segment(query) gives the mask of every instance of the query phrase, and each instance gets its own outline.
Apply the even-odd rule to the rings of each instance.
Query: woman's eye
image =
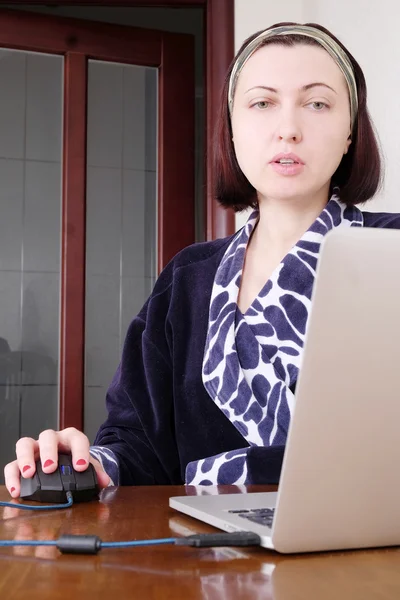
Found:
[[[252,106],[254,106],[261,109],[265,109],[269,107],[270,103],[271,102],[265,101],[258,101]]]
[[[323,102],[319,101],[315,101],[315,102],[310,103],[310,107],[311,105],[316,111],[320,111],[323,109],[329,107]]]

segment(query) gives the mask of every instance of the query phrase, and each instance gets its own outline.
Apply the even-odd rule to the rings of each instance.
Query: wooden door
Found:
[[[59,86],[50,85],[60,96],[60,194],[55,193],[57,181],[53,187],[54,207],[53,224],[45,227],[49,211],[40,203],[41,191],[36,193],[34,207],[26,200],[30,193],[26,172],[45,162],[52,162],[52,157],[32,159],[27,150],[27,139],[34,139],[30,130],[35,130],[39,140],[33,151],[40,150],[41,119],[46,122],[51,93],[39,81],[31,84],[35,90],[38,119],[29,114],[29,103],[20,111],[21,147],[18,156],[2,157],[9,162],[3,166],[6,171],[17,160],[23,177],[23,187],[18,232],[20,243],[16,244],[17,259],[13,256],[14,271],[19,274],[19,280],[14,283],[16,299],[19,284],[22,302],[14,322],[20,321],[19,332],[13,326],[14,344],[4,346],[8,353],[25,352],[19,360],[28,364],[28,353],[46,358],[46,345],[42,340],[35,345],[35,332],[38,328],[46,329],[46,317],[52,312],[53,331],[51,335],[57,356],[52,356],[53,374],[42,383],[53,388],[52,405],[47,407],[52,416],[46,420],[46,406],[24,405],[22,378],[12,384],[21,386],[20,398],[18,435],[35,435],[46,426],[83,428],[85,367],[85,289],[86,285],[87,181],[88,79],[90,62],[135,66],[157,69],[158,81],[157,224],[157,271],[161,270],[174,254],[194,240],[194,50],[191,36],[5,10],[0,10],[0,51],[19,60],[23,55],[34,64],[38,57],[57,63]],[[52,250],[46,254],[56,266],[47,278],[59,281],[59,294],[47,295],[47,305],[37,309],[33,286],[29,290],[28,303],[24,288],[27,237],[33,249],[52,238]],[[0,214],[3,206],[6,219],[14,198],[0,184]],[[32,67],[26,70],[24,95],[37,74],[40,79],[41,71]],[[0,315],[0,327],[6,331],[12,298]],[[9,97],[9,107],[12,115],[21,99],[20,88],[15,84],[15,101]],[[39,169],[34,175],[39,187],[48,180]],[[0,277],[11,290],[5,272],[10,269],[0,267]],[[21,426],[24,410],[31,420],[25,427]],[[28,203],[33,216],[34,227],[26,217]],[[13,84],[13,71],[10,78],[2,81],[2,87]],[[57,139],[56,126],[49,127],[49,135]],[[4,376],[0,383],[5,389],[10,385]],[[35,269],[41,269],[39,250]],[[25,393],[31,384],[26,378]],[[41,282],[36,285],[44,293]],[[0,399],[8,397],[6,390]],[[7,410],[5,403],[0,410]]]

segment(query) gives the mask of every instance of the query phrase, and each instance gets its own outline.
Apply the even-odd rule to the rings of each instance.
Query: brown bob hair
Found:
[[[331,180],[330,194],[336,186],[340,188],[340,200],[348,205],[360,204],[372,198],[382,184],[382,165],[378,142],[367,107],[367,93],[365,79],[361,67],[341,42],[324,27],[313,23],[306,24],[326,33],[340,45],[347,54],[354,70],[358,96],[358,111],[352,134],[352,142]],[[228,91],[230,76],[237,57],[249,43],[263,31],[263,30],[249,37],[243,44],[229,68],[223,87],[221,104],[217,122],[214,149],[215,189],[215,197],[225,207],[229,207],[236,211],[240,211],[250,207],[256,208],[258,205],[257,192],[247,179],[238,165],[232,140],[232,132],[228,104]],[[288,34],[274,37],[265,41],[260,47],[271,44],[290,46],[301,44],[322,47],[316,40],[304,36]],[[297,23],[285,22],[271,26],[267,29],[285,25],[297,25]]]

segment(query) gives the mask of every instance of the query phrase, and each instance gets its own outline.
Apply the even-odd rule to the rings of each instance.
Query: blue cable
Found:
[[[78,552],[78,548],[83,553],[95,553],[101,548],[117,548],[165,544],[174,544],[177,538],[168,538],[149,540],[141,540],[121,542],[103,542],[96,536],[63,536],[58,540],[49,541],[33,540],[0,540],[0,547],[27,546],[55,546],[64,552]],[[17,504],[10,502],[0,502],[0,507],[8,507],[27,510],[51,510],[68,508],[72,506],[73,502],[73,497],[71,492],[66,493],[68,501],[66,504],[62,504],[39,506],[21,504]]]
[[[63,535],[57,540],[53,541],[28,540],[0,540],[0,546],[56,546],[61,553],[78,554],[96,554],[103,548],[124,548],[138,546],[146,546],[164,544],[169,544],[202,547],[229,546],[260,546],[261,541],[259,536],[251,532],[239,531],[239,532],[208,534],[196,534],[182,538],[168,538],[144,540],[113,542],[103,542],[97,535],[75,535],[71,534]]]
[[[159,545],[160,544],[174,544],[177,538],[162,538],[164,539],[143,540],[120,542],[101,542],[101,547],[104,548],[133,547],[131,546]]]
[[[71,492],[66,492],[68,502],[63,504],[47,505],[42,506],[38,506],[22,504],[18,504],[10,502],[4,502],[0,501],[0,507],[8,507],[25,510],[34,510],[38,511],[62,509],[71,507],[73,504],[73,498]]]
[[[176,544],[176,538],[169,538],[159,539],[116,542],[102,542],[97,536],[63,535],[60,539],[51,541],[31,540],[0,540],[0,547],[29,546],[55,546],[63,553],[86,554],[96,554],[101,548],[119,548],[137,546],[144,546],[164,544]]]
[[[71,534],[63,535],[57,540],[0,540],[0,547],[29,546],[56,546],[61,553],[78,554],[96,554],[103,548],[121,548],[167,544],[183,545],[199,547],[230,546],[260,546],[260,538],[256,533],[241,531],[239,532],[208,534],[196,534],[182,538],[166,538],[146,540],[140,540],[113,542],[103,542],[97,535],[75,535]],[[0,507],[8,507],[27,510],[54,510],[68,508],[73,505],[73,494],[69,491],[65,493],[69,502],[62,504],[39,506],[20,504],[16,504],[9,502],[0,502]]]
[[[25,540],[0,540],[0,547],[19,546],[57,546],[58,541],[45,541]]]

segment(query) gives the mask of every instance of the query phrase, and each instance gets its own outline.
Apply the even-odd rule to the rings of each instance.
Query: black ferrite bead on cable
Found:
[[[101,540],[98,536],[84,535],[62,535],[57,542],[57,547],[61,553],[78,554],[97,554],[101,548]]]

